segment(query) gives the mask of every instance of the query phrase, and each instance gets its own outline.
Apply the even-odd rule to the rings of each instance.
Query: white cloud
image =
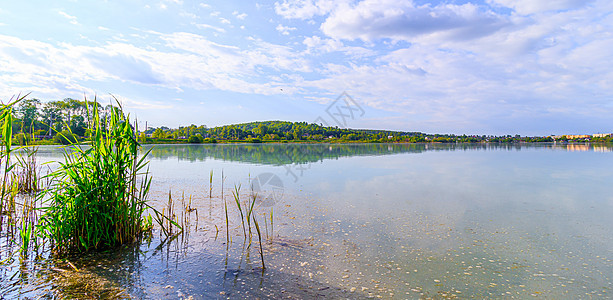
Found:
[[[341,41],[332,39],[322,38],[318,36],[314,36],[310,37],[306,37],[303,41],[303,45],[307,46],[307,52],[311,54],[323,53],[338,52],[336,51],[342,52],[347,55],[353,57],[361,57],[372,56],[377,53],[373,50],[361,47],[353,47],[345,46]]]
[[[487,0],[487,2],[494,5],[498,5],[514,9],[517,12],[524,15],[548,11],[557,10],[564,10],[575,9],[585,5],[592,1],[588,0],[549,0],[545,1],[531,0]]]
[[[293,31],[297,29],[296,27],[290,27],[281,25],[283,24],[278,24],[278,26],[276,28],[277,31],[284,35],[289,35],[291,30],[292,31]]]
[[[265,74],[260,74],[260,67],[270,68],[280,71],[309,71],[307,62],[289,48],[254,39],[252,50],[242,50],[236,47],[211,42],[202,36],[189,33],[175,33],[171,34],[159,34],[159,39],[174,51],[170,52],[138,47],[127,43],[110,43],[101,47],[79,46],[69,44],[53,45],[49,43],[25,40],[13,37],[0,35],[0,68],[12,72],[0,76],[2,81],[0,88],[9,93],[14,93],[15,87],[27,87],[27,91],[32,91],[61,96],[61,93],[91,91],[75,82],[75,77],[83,82],[116,80],[144,85],[153,85],[171,89],[190,88],[200,90],[215,89],[245,93],[268,94],[280,93],[278,86],[284,83],[267,79]]]
[[[158,101],[153,101],[150,99],[137,99],[129,97],[119,94],[112,94],[122,105],[122,107],[129,109],[146,110],[164,110],[173,109],[175,105],[165,103]]]
[[[223,33],[225,32],[225,29],[218,27],[207,24],[195,24],[196,27],[200,29],[211,29],[218,32]]]
[[[68,19],[71,24],[75,25],[79,25],[78,20],[77,22],[77,17],[73,16],[70,15],[63,11],[61,11],[57,12],[62,16]]]
[[[329,0],[284,0],[280,3],[276,1],[274,5],[276,13],[288,19],[309,19],[315,16],[328,14],[330,12],[337,6],[347,2],[346,0],[339,1]]]
[[[428,5],[416,6],[410,1],[406,0],[401,1],[391,0],[365,0],[352,7],[345,6],[334,11],[321,26],[321,30],[327,35],[333,38],[353,40],[358,39],[369,41],[386,38],[390,39],[411,41],[422,35],[439,35],[446,39],[467,40],[490,35],[509,23],[502,17],[473,4],[456,5],[444,4],[433,6]]]
[[[238,19],[242,20],[246,18],[247,16],[247,14],[245,13],[239,13],[238,11],[234,11],[232,14]]]
[[[613,112],[612,94],[609,88],[613,83],[613,41],[613,16],[608,14],[613,8],[613,2],[599,1],[589,6],[559,13],[542,15],[537,18],[520,16],[510,17],[508,25],[493,34],[470,40],[454,39],[438,33],[423,34],[412,38],[410,46],[392,51],[371,61],[342,64],[328,61],[319,72],[321,78],[299,82],[300,87],[307,90],[315,89],[325,93],[332,93],[345,90],[368,106],[390,111],[406,116],[406,124],[415,124],[414,128],[440,132],[442,127],[456,133],[456,128],[472,128],[487,132],[510,132],[523,126],[557,131],[574,128],[588,128],[606,124],[604,116]],[[342,41],[314,36],[302,41],[309,53],[344,51]],[[420,118],[412,122],[410,115]],[[582,117],[590,120],[581,122]]]
[[[223,24],[231,24],[231,22],[227,19],[223,18],[219,18],[220,22]]]
[[[201,3],[198,5],[202,8],[209,9],[211,9],[211,6],[209,4]]]

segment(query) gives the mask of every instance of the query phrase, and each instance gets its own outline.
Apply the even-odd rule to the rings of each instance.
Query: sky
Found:
[[[191,124],[213,126],[254,121],[277,120],[315,122],[339,127],[385,129],[431,133],[514,135],[588,134],[613,132],[613,0],[459,0],[437,1],[407,0],[364,0],[190,1],[186,0],[60,1],[26,1],[3,1],[0,7],[0,99],[5,103],[20,93],[45,101],[68,98],[81,99],[95,97],[107,105],[114,95],[132,116],[149,126],[179,127]]]

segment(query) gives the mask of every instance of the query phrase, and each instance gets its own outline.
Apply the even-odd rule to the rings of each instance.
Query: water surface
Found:
[[[314,144],[263,144],[259,145],[156,145],[151,153],[150,171],[153,176],[151,200],[157,208],[165,207],[170,193],[178,208],[191,201],[192,213],[183,213],[189,230],[172,241],[164,240],[157,229],[138,246],[68,259],[80,270],[75,272],[65,261],[49,260],[0,266],[4,295],[56,295],[155,298],[195,298],[307,297],[464,298],[530,297],[567,298],[611,297],[613,271],[613,184],[613,153],[609,147],[585,145],[514,145]],[[263,233],[263,245],[266,270],[262,270],[256,234],[250,246],[245,239],[231,192],[240,185],[242,202],[257,193],[257,214]],[[60,159],[60,152],[51,148],[41,148],[41,161]],[[226,243],[224,198],[230,207],[230,243]],[[213,189],[209,198],[209,177],[213,170]]]

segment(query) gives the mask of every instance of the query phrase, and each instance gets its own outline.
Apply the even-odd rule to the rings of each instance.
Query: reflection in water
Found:
[[[527,298],[533,296],[552,298],[610,297],[613,278],[613,196],[613,157],[609,146],[553,144],[543,145],[518,144],[504,145],[472,144],[278,144],[230,145],[156,145],[152,152],[151,170],[154,175],[151,197],[152,205],[159,208],[165,205],[170,189],[179,209],[189,202],[195,210],[190,213],[186,233],[171,240],[161,239],[157,230],[140,244],[118,250],[67,259],[79,269],[75,270],[64,260],[29,259],[22,265],[18,259],[0,267],[0,292],[7,297],[35,297],[41,295],[61,297],[205,298],[359,298],[372,297],[395,298]],[[249,188],[252,178],[263,173],[277,174],[284,182],[283,199],[271,207],[258,207],[256,213],[264,234],[264,252],[267,268],[263,273],[260,267],[258,243],[245,240],[231,192],[235,186],[242,185],[241,202],[252,196]],[[221,183],[221,170],[225,175],[224,198],[230,205],[230,244],[226,244],[225,225]],[[310,166],[297,182],[287,175],[289,165]],[[59,152],[47,149],[42,152],[47,159],[59,157]],[[209,199],[208,174],[214,170],[213,190]],[[274,225],[269,221],[274,211]]]
[[[219,144],[183,145],[161,145],[149,146],[145,148],[153,147],[151,154],[153,158],[164,159],[177,158],[181,160],[196,161],[210,159],[272,165],[303,164],[344,157],[363,156],[376,156],[409,153],[420,153],[428,151],[489,150],[502,151],[536,149],[565,149],[569,151],[595,151],[604,152],[613,150],[610,146],[603,145],[573,144],[562,145],[556,144],[435,144],[383,144],[373,143],[371,144]]]

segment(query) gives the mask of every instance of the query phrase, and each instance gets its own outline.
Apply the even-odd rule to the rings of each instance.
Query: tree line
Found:
[[[93,101],[78,100],[70,98],[66,98],[62,100],[44,102],[35,98],[21,100],[14,109],[13,127],[14,137],[17,143],[23,144],[37,139],[39,144],[59,143],[66,144],[71,140],[76,141],[88,135],[88,124],[93,121],[88,113],[96,106],[101,113],[100,118],[108,118],[112,109],[118,109],[112,105],[102,106],[100,103]]]
[[[484,142],[499,143],[572,141],[613,142],[613,137],[595,137],[576,140],[548,137],[529,137],[517,135],[511,136],[432,134],[413,132],[356,129],[329,127],[314,123],[281,121],[264,121],[220,126],[209,128],[204,125],[194,125],[171,128],[164,126],[153,128],[147,128],[139,133],[139,141],[145,143],[179,143],[258,142],[368,142],[441,143],[480,143]],[[107,118],[114,106],[110,105],[105,106],[93,101],[83,101],[70,98],[45,102],[35,98],[22,100],[14,110],[13,130],[16,142],[22,144],[36,139],[38,144],[53,143],[65,144],[72,140],[78,140],[88,135],[87,128],[90,121],[88,113],[96,105],[99,109],[101,118]]]

